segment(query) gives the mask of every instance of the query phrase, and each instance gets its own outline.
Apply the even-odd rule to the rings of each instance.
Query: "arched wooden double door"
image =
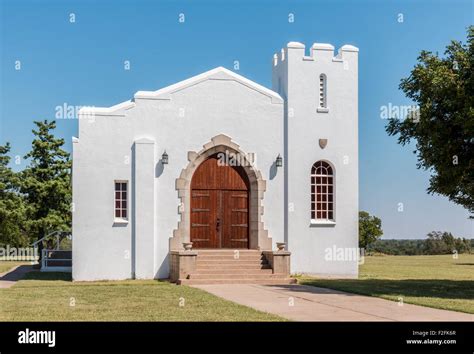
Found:
[[[190,239],[193,244],[193,248],[249,248],[249,182],[246,173],[242,167],[225,165],[219,160],[217,155],[213,155],[199,165],[192,177],[191,186],[191,198]]]

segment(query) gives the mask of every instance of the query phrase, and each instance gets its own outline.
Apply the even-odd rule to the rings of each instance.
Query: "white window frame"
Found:
[[[310,181],[311,186],[310,199],[311,225],[335,225],[336,215],[335,216],[336,208],[336,191],[335,186],[336,186],[334,166],[326,160],[318,160],[311,166]],[[320,174],[316,173],[318,168],[316,165],[320,162],[322,162],[328,165],[331,170],[331,174]],[[318,193],[321,197],[320,203],[326,203],[326,218],[322,217],[318,218]],[[318,188],[318,186],[322,187],[326,187],[326,192],[318,192]],[[331,184],[328,179],[326,183],[322,183],[322,178],[333,179]],[[329,194],[329,186],[332,186],[332,192]],[[316,180],[321,177],[321,182],[318,184]],[[329,211],[329,204],[333,205]],[[329,200],[329,195],[331,195],[332,201]],[[332,213],[332,218],[329,217],[329,213]],[[315,173],[313,173],[313,169],[316,169]],[[319,212],[324,213],[321,209]],[[312,191],[314,186],[314,192]],[[314,202],[313,199],[313,194],[314,196]],[[326,199],[325,201],[321,200]]]
[[[117,223],[128,223],[130,215],[129,204],[130,195],[129,188],[129,181],[127,180],[114,180],[113,188],[114,192],[113,197],[114,202],[113,206],[114,206],[113,210],[114,222]],[[117,191],[116,186],[117,183],[121,184],[125,184],[126,186],[125,193],[126,191],[126,206],[125,210],[122,206],[122,202],[125,200],[122,197],[122,193],[123,191],[120,187],[120,199],[117,199],[116,196]],[[116,202],[120,200],[120,208],[116,208]],[[126,217],[121,216],[123,210],[127,211],[126,212]],[[116,216],[117,209],[121,210],[120,214],[120,216]]]

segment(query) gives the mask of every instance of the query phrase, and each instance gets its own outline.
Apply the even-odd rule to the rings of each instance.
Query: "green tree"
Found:
[[[453,248],[450,248],[450,245],[454,239],[452,239],[452,235],[445,232],[435,231],[431,231],[433,232],[428,233],[427,238],[425,242],[425,254],[432,255],[444,254],[448,254],[452,252]]]
[[[464,253],[470,253],[471,249],[469,240],[464,238],[457,238],[456,240],[455,238],[455,243],[454,248],[459,254]]]
[[[9,245],[12,247],[25,247],[28,243],[28,239],[26,234],[25,223],[26,208],[23,197],[19,192],[19,176],[9,166],[10,158],[8,154],[11,148],[9,142],[4,145],[0,145],[0,245],[4,246]]]
[[[408,98],[413,100],[418,108],[403,120],[393,118],[389,120],[386,130],[389,135],[398,135],[398,144],[405,145],[412,140],[416,141],[417,167],[428,170],[432,173],[427,191],[431,194],[435,193],[446,196],[452,201],[466,208],[474,214],[474,26],[469,26],[466,45],[458,41],[453,41],[446,47],[445,56],[441,58],[436,54],[426,51],[422,51],[414,68],[409,77],[401,80],[400,88]]]
[[[22,173],[21,191],[24,195],[29,206],[27,226],[32,241],[40,239],[51,231],[60,230],[69,231],[71,226],[71,162],[69,153],[63,150],[64,140],[56,137],[50,132],[56,128],[56,123],[45,121],[34,122],[37,127],[33,132],[35,138],[32,143],[32,150],[24,157],[29,160],[29,165]],[[40,255],[43,246],[39,245]]]
[[[374,242],[382,236],[383,232],[381,226],[381,219],[375,216],[371,216],[368,212],[360,211],[359,214],[359,248],[367,248],[367,246]]]
[[[452,252],[453,251],[456,249],[456,240],[453,235],[449,232],[443,232],[441,237],[448,251]]]

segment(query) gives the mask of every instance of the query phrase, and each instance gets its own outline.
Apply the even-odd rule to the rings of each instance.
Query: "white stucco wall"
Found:
[[[73,226],[73,280],[120,279],[131,278],[134,271],[137,277],[147,277],[148,272],[138,274],[140,269],[150,269],[155,278],[167,278],[169,271],[168,259],[169,241],[180,218],[178,213],[179,201],[174,183],[188,163],[187,151],[198,151],[215,136],[222,134],[229,136],[245,153],[256,153],[257,166],[267,183],[264,199],[264,225],[274,243],[283,241],[284,235],[283,214],[283,168],[276,169],[276,175],[271,167],[279,153],[283,155],[283,102],[278,95],[233,74],[222,68],[200,75],[196,80],[152,93],[138,92],[134,101],[103,109],[83,109],[80,114],[78,139],[73,145],[73,197],[74,201]],[[154,197],[154,227],[135,224],[139,217],[130,217],[128,224],[114,224],[114,180],[129,180],[129,209],[136,203],[150,204],[149,200],[144,201],[134,194],[132,179],[150,181],[150,173],[146,158],[136,160],[147,170],[132,174],[135,161],[133,151],[136,140],[153,142],[153,155],[148,151],[144,152],[145,156],[154,156],[153,166],[154,186],[145,187],[142,183],[140,194],[146,194],[148,190]],[[148,246],[153,251],[149,254],[138,240],[148,238],[151,231],[154,242]],[[163,166],[159,161],[165,149],[169,156],[169,164]]]
[[[332,46],[327,44],[314,44],[309,53],[305,53],[305,46],[299,43],[292,42],[275,57],[273,63],[273,88],[286,99],[285,118],[287,129],[285,137],[285,157],[287,176],[286,187],[287,223],[286,238],[291,255],[291,268],[293,273],[302,273],[349,276],[356,276],[358,271],[357,260],[346,256],[344,260],[326,260],[325,255],[333,252],[334,248],[341,249],[348,254],[357,252],[358,240],[358,49],[352,46],[343,46],[335,58]],[[335,179],[335,224],[311,225],[310,174],[312,165],[318,160],[326,160],[334,167]],[[327,75],[327,113],[318,112],[319,100],[319,74]],[[319,139],[329,139],[326,148],[322,149],[319,145]]]

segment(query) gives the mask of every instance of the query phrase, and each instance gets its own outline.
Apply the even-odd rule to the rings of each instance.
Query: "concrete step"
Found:
[[[255,274],[255,273],[250,274],[246,273],[238,273],[234,274],[222,273],[204,274],[200,273],[194,273],[189,275],[189,279],[273,279],[284,278],[287,276],[281,274],[263,273],[259,273]]]
[[[218,261],[223,260],[236,260],[234,261],[243,260],[263,260],[266,258],[261,255],[245,255],[241,254],[238,258],[235,258],[234,255],[199,255],[197,256],[197,260],[214,260]]]
[[[239,279],[182,279],[178,280],[177,284],[186,285],[193,285],[216,284],[251,284],[272,285],[276,285],[295,284],[297,279],[291,278],[277,278],[271,279],[273,278],[259,279],[245,279],[241,278]]]
[[[257,260],[250,260],[228,261],[221,261],[223,260],[217,261],[207,261],[203,260],[199,261],[199,260],[196,262],[196,266],[209,266],[213,267],[240,266],[265,266],[269,264],[265,261]]]
[[[271,269],[270,265],[267,263],[254,263],[232,264],[225,264],[199,263],[197,264],[196,265],[196,269],[240,269],[244,272],[245,270],[254,269]]]
[[[219,264],[220,265],[206,264],[197,264],[196,266],[196,270],[239,270],[244,272],[248,270],[264,270],[271,269],[270,265],[268,264],[229,264],[225,265]]]
[[[198,252],[198,255],[227,255],[231,254],[234,255],[235,253],[242,254],[262,254],[262,251],[257,250],[241,249],[224,249],[209,250],[195,249],[194,251]]]
[[[196,260],[196,264],[266,264],[268,260],[264,259],[241,259],[243,258],[237,259],[211,259],[203,258],[199,259],[199,256]]]
[[[219,268],[221,269],[215,268],[217,269],[198,269],[193,273],[191,274],[191,278],[194,278],[195,275],[212,275],[212,276],[221,274],[238,275],[244,276],[251,275],[272,275],[272,269],[225,269]]]

